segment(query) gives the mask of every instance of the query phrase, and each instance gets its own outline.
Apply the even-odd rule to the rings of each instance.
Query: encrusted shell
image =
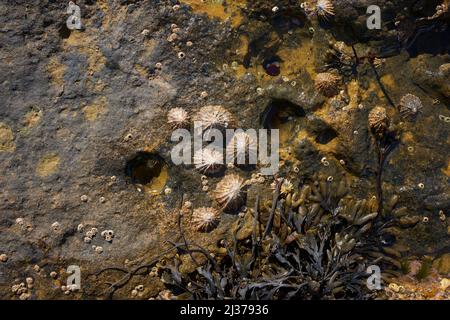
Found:
[[[199,122],[204,130],[212,128],[221,129],[225,129],[230,127],[235,123],[234,118],[232,114],[226,109],[222,106],[218,105],[209,105],[204,107],[203,107],[198,111],[194,117],[194,122]]]
[[[220,220],[220,212],[212,207],[201,207],[193,211],[192,220],[194,226],[196,230],[203,232],[208,232],[214,229],[219,224]]]
[[[419,97],[416,96],[411,94],[406,94],[406,95],[402,97],[399,106],[399,110],[402,117],[406,119],[407,118],[414,118],[423,107],[422,103]]]
[[[381,106],[377,106],[370,111],[368,118],[368,123],[369,127],[373,133],[378,134],[378,135],[383,134],[388,127],[389,123],[387,113],[385,108]]]
[[[257,147],[258,149],[257,141],[253,135],[240,131],[236,132],[228,144],[226,150],[227,158],[238,164],[256,164],[257,158]]]
[[[190,119],[188,112],[186,111],[182,108],[173,108],[168,112],[167,117],[167,123],[173,128],[181,128],[185,127],[189,125],[189,117]]]
[[[293,192],[294,187],[291,181],[287,179],[283,179],[283,181],[280,188],[280,194],[283,195],[287,195]],[[277,184],[279,183],[279,179],[277,179],[271,184],[271,188],[274,190],[276,190]]]
[[[330,97],[334,96],[338,94],[339,90],[340,77],[328,72],[324,72],[326,73],[321,73],[317,74],[315,81],[315,86],[317,91],[318,91],[325,96]]]
[[[316,4],[316,9],[317,15],[321,18],[325,20],[327,20],[333,16],[335,15],[333,2],[329,0],[318,0]]]
[[[226,208],[230,210],[237,210],[242,207],[245,201],[245,193],[244,189],[246,185],[243,178],[236,174],[229,174],[224,177],[217,185],[215,191],[213,192],[214,198],[219,205],[223,208]]]
[[[201,149],[195,152],[193,160],[196,169],[203,173],[208,174],[213,174],[218,172],[224,168],[224,164],[223,153],[220,152],[212,148],[204,148],[206,149]]]

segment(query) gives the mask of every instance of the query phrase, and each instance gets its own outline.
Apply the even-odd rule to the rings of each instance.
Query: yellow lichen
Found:
[[[181,0],[181,2],[186,4],[190,6],[194,12],[207,14],[210,18],[217,18],[223,21],[230,19],[233,27],[238,27],[242,22],[243,18],[240,9],[246,5],[246,0],[238,0],[226,1],[228,6],[224,6],[225,0]]]
[[[90,121],[94,121],[98,119],[99,117],[107,112],[107,102],[106,97],[102,97],[97,99],[92,103],[86,106],[82,109],[86,120]]]
[[[106,60],[102,53],[97,46],[94,37],[86,33],[77,32],[73,31],[68,38],[64,40],[64,45],[68,51],[75,49],[81,54],[86,55],[87,59],[88,66],[86,71],[90,75],[92,75],[99,71],[105,66]]]
[[[12,129],[4,123],[0,123],[0,152],[14,152],[16,147],[14,141],[14,135]]]
[[[446,168],[443,168],[442,171],[447,177],[450,177],[450,160],[449,160]]]
[[[64,80],[63,78],[66,70],[66,66],[59,62],[58,58],[53,56],[54,57],[51,57],[49,62],[47,66],[47,71],[50,73],[52,80],[53,83],[58,86],[62,86],[64,84]]]
[[[24,118],[23,123],[26,127],[33,127],[37,125],[41,119],[42,115],[42,111],[36,108],[34,108],[26,114]]]
[[[57,172],[60,162],[60,157],[56,154],[50,154],[45,156],[39,161],[39,162],[36,169],[36,173],[39,177],[44,178],[42,177],[47,177]]]

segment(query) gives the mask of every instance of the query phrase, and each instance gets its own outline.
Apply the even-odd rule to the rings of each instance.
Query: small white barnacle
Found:
[[[200,207],[202,208],[195,209],[192,216],[192,222],[196,230],[203,232],[208,232],[215,228],[219,224],[220,220],[220,212],[212,207]]]
[[[138,284],[135,288],[136,290],[141,292],[144,291],[144,287],[141,283],[139,286]]]
[[[58,222],[54,222],[51,226],[53,231],[58,231],[60,228],[60,223]]]
[[[113,230],[105,230],[101,232],[101,236],[107,241],[111,243],[114,237],[114,235],[115,235]]]
[[[103,247],[99,246],[96,246],[94,250],[95,250],[96,253],[101,254],[103,251]]]
[[[174,129],[187,127],[189,124],[190,117],[187,111],[182,108],[178,107],[177,108],[173,108],[168,112],[167,117],[167,123]]]

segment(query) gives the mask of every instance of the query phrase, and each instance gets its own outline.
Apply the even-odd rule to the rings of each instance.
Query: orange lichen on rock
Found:
[[[60,162],[60,157],[56,154],[50,154],[45,156],[39,161],[39,162],[36,169],[36,173],[39,177],[44,178],[42,177],[47,177],[57,172]]]
[[[233,27],[238,27],[242,22],[243,18],[241,13],[240,8],[246,5],[246,0],[235,0],[227,2],[227,7],[224,6],[223,1],[213,1],[191,0],[182,0],[181,2],[191,6],[194,12],[207,14],[210,18],[217,18],[223,21],[230,19]]]
[[[86,120],[90,121],[94,121],[98,119],[99,117],[107,112],[107,101],[106,97],[101,97],[97,99],[92,103],[84,107],[83,110]]]
[[[0,123],[0,152],[14,152],[16,147],[14,141],[14,135],[12,129],[4,123]]]

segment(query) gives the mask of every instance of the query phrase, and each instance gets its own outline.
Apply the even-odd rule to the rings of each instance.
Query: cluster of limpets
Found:
[[[193,122],[198,122],[201,126],[203,130],[215,128],[216,129],[225,129],[231,127],[235,122],[234,116],[230,113],[227,109],[220,105],[208,105],[201,108],[192,118]],[[188,127],[191,120],[191,116],[185,109],[178,107],[169,110],[167,114],[167,122],[171,127],[175,128],[179,128]],[[207,95],[206,91],[205,93],[201,93],[205,96]]]

